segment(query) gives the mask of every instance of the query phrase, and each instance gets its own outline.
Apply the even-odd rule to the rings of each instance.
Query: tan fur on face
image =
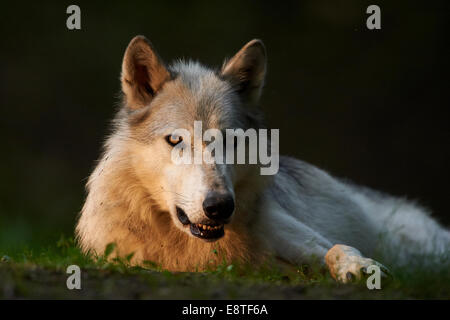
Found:
[[[251,236],[251,230],[247,224],[250,219],[250,215],[243,212],[238,212],[233,223],[225,227],[225,237],[215,242],[207,242],[190,236],[175,227],[169,213],[161,209],[157,202],[164,199],[153,199],[151,195],[141,183],[130,162],[130,154],[136,146],[129,146],[134,143],[125,143],[118,138],[112,137],[109,142],[110,149],[106,153],[91,177],[88,184],[89,194],[76,229],[79,242],[84,251],[92,250],[101,255],[109,243],[116,243],[116,255],[124,256],[134,252],[133,263],[140,264],[146,261],[152,261],[166,269],[174,271],[188,271],[203,270],[225,260],[255,263],[264,259],[264,253]],[[246,208],[238,203],[238,210]],[[217,255],[212,251],[217,249]]]

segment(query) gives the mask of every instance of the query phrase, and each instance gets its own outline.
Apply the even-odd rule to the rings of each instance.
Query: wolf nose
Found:
[[[232,196],[228,194],[220,194],[216,192],[209,192],[206,198],[203,203],[203,208],[206,215],[208,218],[215,220],[223,221],[227,219],[231,216],[233,212],[235,207],[234,200]]]

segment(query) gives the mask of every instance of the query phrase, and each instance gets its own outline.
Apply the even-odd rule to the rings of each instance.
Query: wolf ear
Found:
[[[262,41],[258,39],[254,39],[246,44],[241,50],[232,57],[229,61],[225,61],[221,71],[222,76],[231,82],[244,100],[251,103],[256,103],[259,99],[264,82],[266,70],[266,52],[265,47]]]
[[[170,73],[166,68],[150,42],[143,36],[137,36],[132,39],[127,48],[123,58],[121,78],[122,90],[125,95],[127,106],[132,109],[137,109],[147,105],[162,87],[164,83],[170,79]]]

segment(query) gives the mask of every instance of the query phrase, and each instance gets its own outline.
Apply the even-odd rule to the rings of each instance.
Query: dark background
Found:
[[[151,1],[113,3],[69,2],[26,3],[15,1],[2,4],[0,16],[1,35],[0,66],[0,131],[2,143],[0,169],[0,249],[36,247],[53,242],[63,233],[71,235],[85,195],[84,185],[98,157],[101,145],[118,101],[119,77],[122,56],[130,39],[137,34],[147,35],[167,62],[179,57],[191,57],[213,66],[219,65],[252,38],[262,38],[268,50],[268,76],[262,102],[270,127],[280,129],[281,152],[298,157],[327,170],[333,174],[392,194],[411,198],[432,209],[436,217],[448,226],[450,222],[448,207],[449,143],[448,91],[449,87],[448,7],[444,1],[334,1],[274,1],[265,3],[254,1],[155,2]],[[366,27],[366,8],[370,3],[381,6],[382,30],[369,31]],[[66,7],[77,3],[81,8],[82,31],[69,31],[66,27]]]

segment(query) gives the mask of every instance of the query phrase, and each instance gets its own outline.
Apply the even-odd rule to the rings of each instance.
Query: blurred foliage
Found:
[[[366,279],[356,280],[352,284],[342,285],[335,282],[324,268],[314,264],[303,266],[295,270],[281,270],[270,263],[257,268],[253,265],[224,262],[204,272],[199,273],[177,272],[170,272],[148,265],[144,267],[131,266],[128,259],[110,258],[115,246],[111,245],[102,256],[83,255],[74,244],[73,238],[62,236],[56,243],[36,250],[25,250],[9,256],[0,256],[0,298],[81,299],[206,299],[428,299],[447,299],[450,295],[450,272],[448,268],[433,269],[416,266],[393,270],[393,279],[381,279],[381,290],[367,290]],[[65,284],[68,276],[66,272],[68,265],[77,264],[81,269],[82,290],[67,290]]]

